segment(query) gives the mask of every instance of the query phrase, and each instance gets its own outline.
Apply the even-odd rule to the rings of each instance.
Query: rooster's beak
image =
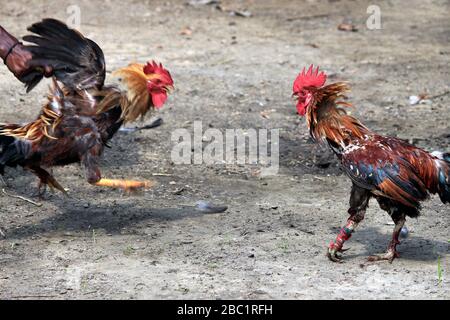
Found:
[[[175,89],[174,86],[170,85],[166,86],[164,88],[167,94],[171,94]]]

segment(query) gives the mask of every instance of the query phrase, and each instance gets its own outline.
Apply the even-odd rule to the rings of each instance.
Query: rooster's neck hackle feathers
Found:
[[[348,84],[344,82],[337,82],[314,90],[313,95],[314,99],[306,115],[307,123],[312,137],[317,141],[330,141],[344,148],[352,139],[362,139],[372,132],[355,118],[347,114],[346,110],[341,107],[349,107],[353,105],[340,99],[345,98],[345,93],[350,91]]]
[[[122,111],[122,118],[124,122],[131,122],[145,115],[150,109],[152,107],[150,97],[147,88],[147,82],[157,76],[154,74],[144,74],[144,65],[136,63],[129,64],[129,66],[119,69],[112,74],[120,79],[126,87],[126,91],[124,92],[118,89],[109,89],[105,97],[100,103],[98,107],[98,113],[106,112],[110,108],[120,104]]]

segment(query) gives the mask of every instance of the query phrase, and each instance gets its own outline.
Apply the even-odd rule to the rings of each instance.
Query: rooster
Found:
[[[40,180],[40,187],[49,186],[65,192],[61,185],[43,168],[81,162],[85,168],[88,182],[95,185],[126,189],[126,190],[149,186],[148,182],[108,179],[102,179],[98,164],[99,158],[108,142],[124,123],[133,121],[152,110],[163,106],[173,85],[173,81],[169,72],[160,64],[153,62],[143,65],[134,63],[113,73],[121,77],[123,85],[104,85],[106,71],[103,52],[97,44],[77,31],[69,28],[62,22],[52,19],[46,19],[31,26],[28,30],[36,34],[24,37],[25,40],[36,45],[25,46],[27,50],[33,54],[30,63],[50,66],[54,77],[51,93],[38,118],[34,121],[24,126],[12,124],[0,124],[0,173],[3,174],[5,166],[21,166],[36,174]],[[31,72],[24,80],[29,91],[44,77],[41,72]]]
[[[343,169],[352,182],[349,215],[346,225],[341,229],[335,240],[330,243],[327,255],[333,262],[342,262],[343,245],[351,236],[357,226],[363,219],[370,199],[374,198],[378,201],[380,208],[390,215],[395,225],[391,240],[385,253],[368,257],[369,261],[387,260],[391,262],[399,256],[396,248],[399,243],[399,235],[407,217],[418,217],[421,209],[420,203],[429,198],[429,194],[438,194],[444,204],[450,202],[450,154],[438,152],[429,153],[400,139],[379,135],[369,129],[355,118],[346,113],[345,108],[352,105],[344,100],[344,94],[350,90],[348,84],[341,82],[325,85],[327,75],[311,65],[308,70],[303,69],[294,82],[293,93],[297,100],[296,106],[298,114],[305,117],[311,136],[315,141],[327,144],[339,159]]]

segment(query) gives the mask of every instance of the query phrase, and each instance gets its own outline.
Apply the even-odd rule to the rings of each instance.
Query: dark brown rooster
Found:
[[[450,203],[450,154],[435,152],[431,154],[400,139],[378,135],[366,127],[355,118],[347,114],[343,107],[351,105],[342,100],[345,93],[349,91],[349,86],[342,82],[325,85],[326,75],[311,66],[308,70],[303,69],[294,82],[293,91],[298,100],[297,111],[301,116],[305,116],[312,138],[316,141],[326,143],[341,161],[342,167],[353,183],[350,200],[349,218],[346,225],[341,230],[335,241],[329,243],[328,256],[332,261],[341,262],[340,252],[344,252],[343,245],[351,236],[358,224],[363,220],[370,198],[375,198],[382,209],[388,212],[395,224],[392,239],[388,246],[386,253],[369,257],[369,261],[386,260],[393,261],[398,255],[396,248],[399,243],[399,235],[407,217],[418,217],[421,208],[420,202],[426,200],[430,194],[438,194],[443,203]]]
[[[115,72],[122,78],[122,86],[104,86],[105,66],[103,53],[97,44],[58,20],[46,19],[28,28],[37,35],[25,36],[24,40],[36,44],[24,47],[33,54],[30,64],[50,66],[55,78],[64,84],[61,88],[55,80],[47,103],[36,120],[24,126],[9,124],[0,124],[0,173],[3,174],[5,165],[13,167],[19,165],[35,173],[40,179],[40,185],[48,185],[64,192],[64,190],[44,168],[78,162],[84,165],[88,182],[95,185],[129,189],[149,186],[148,182],[102,179],[100,173],[98,162],[104,148],[123,123],[136,120],[155,108],[160,108],[165,103],[168,93],[173,86],[173,81],[168,71],[154,62],[144,65],[132,64]],[[44,74],[32,71],[24,81],[30,91],[42,78]]]

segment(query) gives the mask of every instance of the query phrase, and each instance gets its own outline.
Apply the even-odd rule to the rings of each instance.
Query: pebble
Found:
[[[400,232],[400,237],[405,238],[407,238],[409,235],[409,231],[406,226],[403,226]]]

